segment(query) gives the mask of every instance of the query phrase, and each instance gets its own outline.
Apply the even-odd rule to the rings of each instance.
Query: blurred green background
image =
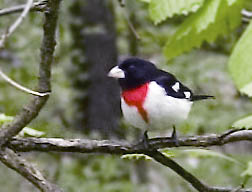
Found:
[[[112,82],[103,86],[113,87],[118,90],[117,84],[105,76],[111,66],[116,64],[116,60],[127,56],[134,55],[151,60],[160,67],[174,74],[186,85],[197,93],[214,95],[217,99],[195,103],[187,121],[177,129],[180,135],[188,135],[210,133],[221,133],[229,129],[234,122],[251,113],[252,105],[251,99],[239,94],[228,72],[228,61],[233,47],[248,24],[244,23],[227,35],[218,37],[218,40],[212,43],[203,43],[200,49],[196,49],[172,59],[167,60],[163,54],[163,46],[186,16],[177,16],[164,22],[157,26],[153,24],[148,13],[148,4],[140,1],[128,1],[125,7],[121,7],[117,0],[104,2],[95,0],[93,4],[86,1],[69,1],[63,0],[61,4],[55,59],[52,70],[52,93],[50,99],[39,115],[29,126],[45,133],[47,137],[78,138],[92,138],[97,139],[106,138],[117,139],[122,138],[132,141],[137,138],[137,131],[127,127],[120,118],[119,105],[119,95],[113,93],[108,99],[117,101],[113,106],[116,113],[112,126],[109,119],[102,119],[102,123],[95,126],[93,122],[100,120],[96,116],[101,106],[92,101],[93,87],[93,83],[100,84],[96,81],[100,71],[95,66],[93,59],[91,44],[99,54],[99,46],[110,53],[108,49],[113,52],[111,58],[101,59],[99,64],[101,68],[102,82]],[[68,153],[38,153],[34,152],[22,154],[40,169],[44,175],[68,192],[81,192],[86,191],[101,192],[127,192],[132,191],[171,192],[194,191],[191,186],[170,170],[150,161],[120,159],[120,156],[98,154],[92,155]],[[179,162],[182,166],[210,185],[236,187],[245,180],[241,175],[247,167],[247,163],[251,160],[252,143],[242,142],[212,149],[219,152],[215,154],[198,152],[194,153],[183,149],[171,150],[175,155],[174,159]],[[39,51],[42,35],[43,13],[32,12],[7,42],[6,49],[0,51],[0,66],[3,71],[16,81],[32,89],[36,88],[39,58]],[[0,78],[0,112],[13,117],[31,97],[10,86],[4,80]],[[31,184],[11,170],[1,164],[0,169],[0,192],[37,191]],[[3,34],[8,26],[15,20],[18,14],[0,16],[0,33]],[[18,0],[12,1],[0,0],[0,8],[8,7],[25,3],[25,1]],[[94,45],[96,32],[105,44]],[[133,25],[140,38],[138,40],[129,25]],[[106,47],[106,43],[115,43],[116,47]],[[219,153],[225,154],[232,159],[222,157]],[[251,1],[246,8],[252,10]],[[93,18],[92,13],[97,15],[98,21]],[[170,135],[170,129],[166,133],[162,132],[163,135]],[[252,187],[251,180],[245,187]],[[98,18],[108,15],[104,21]],[[97,128],[104,125],[107,129]],[[111,59],[114,63],[105,63]],[[92,79],[92,74],[96,75],[96,79]],[[101,99],[106,96],[99,94]],[[95,4],[100,6],[88,7]],[[92,125],[96,131],[92,130]]]

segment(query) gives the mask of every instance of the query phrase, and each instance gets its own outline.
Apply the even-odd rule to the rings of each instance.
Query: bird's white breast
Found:
[[[192,102],[186,99],[175,98],[167,95],[164,88],[160,87],[156,82],[149,82],[147,94],[142,107],[146,110],[148,118],[148,122],[144,121],[142,117],[135,106],[129,106],[122,97],[121,101],[121,105],[123,114],[126,121],[133,126],[139,128],[151,130],[156,129],[165,129],[170,128],[174,125],[176,125],[186,119],[189,113],[191,108]]]

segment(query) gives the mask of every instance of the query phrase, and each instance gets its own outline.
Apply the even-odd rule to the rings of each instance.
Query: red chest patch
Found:
[[[126,104],[128,104],[130,106],[135,106],[143,119],[147,124],[149,120],[148,118],[148,115],[146,111],[143,107],[144,101],[145,101],[148,90],[148,87],[149,83],[147,83],[137,88],[125,91],[122,92],[122,96]]]

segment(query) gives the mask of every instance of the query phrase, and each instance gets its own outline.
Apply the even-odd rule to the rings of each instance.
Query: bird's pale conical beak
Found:
[[[125,74],[124,71],[117,66],[116,66],[110,70],[108,74],[108,77],[111,77],[119,79],[120,78],[125,78]]]

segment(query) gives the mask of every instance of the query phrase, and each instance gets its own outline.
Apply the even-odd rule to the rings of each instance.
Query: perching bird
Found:
[[[165,71],[159,69],[151,62],[138,58],[130,58],[125,60],[110,70],[108,76],[118,79],[122,91],[121,94],[121,106],[124,118],[125,118],[126,122],[135,127],[144,129],[145,130],[162,129],[174,126],[183,121],[187,118],[194,101],[212,98],[214,96],[202,95],[194,95],[190,89],[185,86],[171,74]]]

